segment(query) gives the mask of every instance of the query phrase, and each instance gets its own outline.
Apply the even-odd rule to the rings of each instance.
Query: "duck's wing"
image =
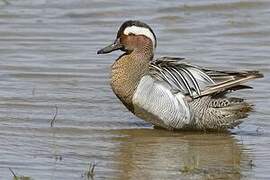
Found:
[[[183,62],[184,58],[164,57],[163,57],[151,62],[150,65],[150,74],[157,79],[161,81],[163,81],[169,85],[170,85],[172,91],[176,92],[181,92],[186,95],[190,96],[194,98],[201,96],[202,91],[208,86],[213,85],[215,85],[215,81],[200,68],[199,68],[188,63],[184,61]]]
[[[252,88],[241,84],[249,80],[263,77],[263,75],[257,71],[245,71],[241,72],[227,71],[217,71],[209,69],[202,68],[198,66],[195,66],[183,61],[185,59],[183,58],[162,57],[150,63],[150,74],[157,79],[165,82],[170,85],[173,91],[180,92],[193,98],[197,98],[203,96],[215,93],[226,92],[229,90],[235,90],[247,88]]]

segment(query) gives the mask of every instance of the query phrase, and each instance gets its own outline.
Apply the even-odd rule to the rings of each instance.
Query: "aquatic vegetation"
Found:
[[[34,180],[30,177],[26,176],[20,176],[16,175],[14,171],[10,168],[9,169],[13,176],[13,180]]]
[[[55,106],[55,113],[50,123],[51,127],[53,127],[56,120],[56,118],[58,114],[58,108],[56,104]]]
[[[82,177],[85,177],[86,180],[92,180],[94,178],[95,174],[95,168],[97,164],[95,162],[93,163],[89,163],[88,169],[82,174]]]

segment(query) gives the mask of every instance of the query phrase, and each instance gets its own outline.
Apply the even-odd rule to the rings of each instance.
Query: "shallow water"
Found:
[[[224,2],[218,1],[154,1],[115,1],[57,0],[53,1],[43,0],[1,0],[0,5],[0,155],[0,179],[12,179],[11,168],[17,176],[26,176],[35,179],[86,179],[86,172],[90,163],[96,163],[94,179],[262,179],[270,179],[270,124],[269,120],[270,74],[270,1],[240,1],[232,0]],[[255,89],[237,93],[256,105],[255,110],[240,127],[227,134],[207,133],[176,133],[153,129],[150,125],[135,117],[127,111],[111,91],[109,84],[110,65],[120,52],[97,57],[96,50],[113,41],[120,23],[128,19],[137,19],[147,22],[154,30],[158,38],[157,56],[179,56],[188,58],[195,64],[213,68],[230,70],[251,69],[259,70],[264,73],[265,78],[248,83]],[[52,128],[50,122],[56,116]]]

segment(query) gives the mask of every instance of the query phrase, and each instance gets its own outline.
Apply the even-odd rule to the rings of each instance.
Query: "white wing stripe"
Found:
[[[190,79],[195,88],[198,95],[202,94],[200,93],[200,89],[198,84],[192,73],[190,71],[183,67],[181,70],[183,70],[187,75]]]
[[[177,87],[178,86],[179,89],[183,89],[184,90],[183,86],[179,83],[179,79],[176,78],[178,77],[174,77],[176,76],[167,69],[165,68],[163,69],[171,76],[174,81],[174,83]]]
[[[184,84],[189,94],[192,94],[191,90],[186,79],[185,78],[183,74],[174,68],[171,69],[177,73]],[[179,83],[179,80],[178,81]]]

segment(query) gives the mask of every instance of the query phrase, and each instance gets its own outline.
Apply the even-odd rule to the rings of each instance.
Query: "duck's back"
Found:
[[[249,86],[241,85],[241,83],[251,79],[257,78],[262,76],[257,72],[233,72],[215,71],[201,68],[188,64],[177,58],[162,58],[150,63],[150,70],[148,74],[142,77],[135,92],[132,100],[134,107],[134,114],[156,125],[169,129],[225,129],[233,127],[239,124],[242,118],[246,117],[248,112],[251,110],[251,106],[240,98],[229,98],[225,96],[229,91],[247,88],[251,88]]]

